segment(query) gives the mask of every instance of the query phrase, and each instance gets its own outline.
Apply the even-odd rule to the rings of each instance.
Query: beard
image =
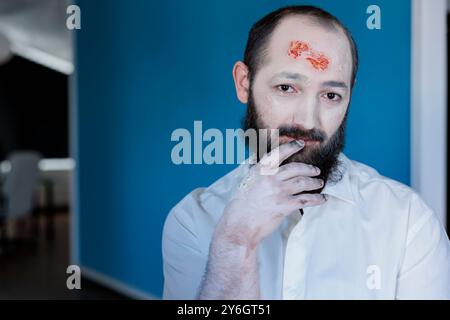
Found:
[[[251,129],[256,130],[257,133],[259,129],[278,129],[280,138],[284,136],[300,140],[310,140],[319,142],[312,145],[306,145],[298,152],[292,155],[280,164],[282,165],[292,162],[299,162],[313,165],[319,168],[321,172],[316,178],[320,178],[327,182],[337,182],[342,178],[342,174],[339,170],[339,155],[345,145],[345,132],[348,110],[346,112],[341,124],[334,134],[328,139],[327,135],[324,131],[317,129],[305,130],[299,126],[282,126],[278,128],[270,128],[264,124],[257,110],[253,97],[252,91],[250,89],[246,114],[242,120],[242,126],[244,131]],[[252,147],[256,150],[257,161],[260,162],[260,154],[259,149],[261,136],[257,134],[256,145]],[[270,137],[265,137],[268,152],[272,150],[271,141]]]

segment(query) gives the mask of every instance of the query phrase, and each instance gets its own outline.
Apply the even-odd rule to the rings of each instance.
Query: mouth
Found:
[[[280,136],[279,140],[280,144],[280,145],[286,143],[287,143],[293,140],[302,140],[305,144],[305,146],[311,146],[321,143],[317,140],[314,140],[306,138],[301,138],[303,137],[296,138],[289,136]]]

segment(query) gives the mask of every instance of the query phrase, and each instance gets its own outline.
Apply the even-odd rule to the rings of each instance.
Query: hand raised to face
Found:
[[[248,175],[243,179],[234,196],[225,208],[223,215],[216,232],[221,232],[230,241],[239,245],[254,247],[265,237],[275,230],[287,215],[301,208],[323,204],[326,200],[325,196],[321,194],[302,193],[302,192],[320,189],[324,183],[321,179],[313,178],[320,174],[320,170],[312,165],[293,162],[280,166],[285,160],[295,153],[299,152],[305,145],[302,141],[293,140],[280,146],[264,156],[259,163],[250,168]]]

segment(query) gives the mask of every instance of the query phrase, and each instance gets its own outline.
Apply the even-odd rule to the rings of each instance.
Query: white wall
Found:
[[[411,119],[412,123],[411,144],[411,179],[412,185],[421,195],[425,201],[438,215],[445,224],[446,216],[446,160],[447,96],[447,24],[446,19],[447,5],[450,1],[444,0],[413,0],[412,60],[412,71],[411,98],[412,106]]]

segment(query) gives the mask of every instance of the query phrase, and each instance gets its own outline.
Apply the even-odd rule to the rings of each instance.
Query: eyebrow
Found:
[[[281,72],[272,77],[273,79],[278,78],[285,78],[293,80],[302,80],[304,81],[308,79],[306,76],[298,73],[288,72]]]
[[[308,80],[308,77],[299,73],[287,72],[280,72],[272,77],[272,79],[283,78],[291,80],[295,80],[306,81]],[[346,89],[349,87],[344,83],[346,82],[331,80],[330,81],[326,81],[321,84],[321,86],[326,87],[337,87]]]
[[[348,88],[348,87],[344,82],[340,81],[326,81],[322,83],[322,86],[333,87]]]

